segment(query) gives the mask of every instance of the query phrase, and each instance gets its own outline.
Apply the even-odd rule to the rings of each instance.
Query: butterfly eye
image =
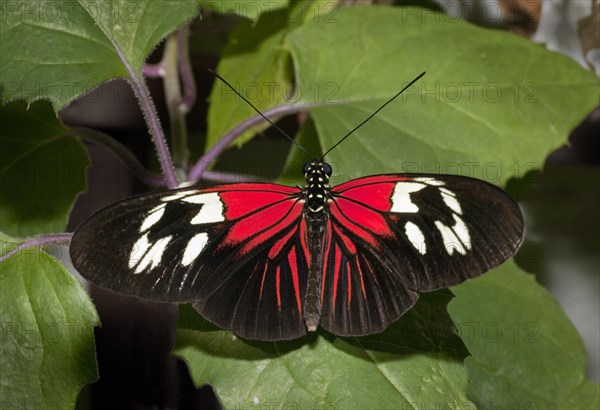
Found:
[[[323,163],[322,168],[323,173],[327,175],[328,177],[331,176],[332,172],[332,167],[327,163]]]
[[[311,168],[311,164],[309,163],[305,163],[303,167],[303,174],[305,174],[309,173],[309,172]]]

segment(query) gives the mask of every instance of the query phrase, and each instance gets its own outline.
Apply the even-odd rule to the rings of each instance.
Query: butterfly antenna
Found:
[[[215,71],[209,68],[208,71],[214,75],[219,79],[232,90],[249,105],[263,118],[270,124],[275,128],[284,136],[295,145],[300,149],[306,153],[311,159],[315,158],[308,150],[301,145],[295,141],[295,139],[288,134],[281,128],[272,121],[267,117],[258,109],[246,98],[239,92],[227,81]]]
[[[385,107],[389,104],[416,82],[427,73],[423,72],[413,80],[400,91],[386,102],[368,117],[362,122],[349,132],[343,137],[335,144],[326,151],[321,158],[323,158],[331,151],[340,144],[353,133],[362,126],[366,123]]]

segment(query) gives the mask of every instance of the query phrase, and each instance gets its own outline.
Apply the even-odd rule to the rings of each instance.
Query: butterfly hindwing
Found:
[[[469,278],[477,276],[498,265],[515,253],[523,238],[523,221],[518,205],[505,193],[487,182],[459,176],[416,174],[397,174],[359,178],[332,188],[333,200],[330,204],[331,241],[325,252],[327,261],[322,272],[322,326],[338,335],[362,335],[382,330],[414,304],[418,292],[429,291],[458,284]]]
[[[308,259],[305,240],[301,233],[302,205],[298,200],[299,189],[272,184],[234,184],[203,189],[189,188],[143,195],[125,200],[102,210],[80,226],[74,235],[70,249],[73,263],[84,276],[95,283],[116,291],[165,302],[195,302],[195,307],[209,320],[242,336],[256,339],[291,338],[304,334],[306,330],[301,319],[301,302],[304,298]]]

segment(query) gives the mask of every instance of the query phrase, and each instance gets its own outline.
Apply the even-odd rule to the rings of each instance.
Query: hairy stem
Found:
[[[37,246],[41,246],[55,244],[65,244],[69,242],[72,237],[72,233],[59,233],[55,234],[46,235],[30,238],[24,242],[21,243],[10,251],[0,257],[0,263],[7,259],[18,252],[24,249]]]
[[[146,184],[152,186],[160,187],[166,185],[165,179],[144,167],[130,150],[122,144],[110,136],[102,132],[92,129],[81,127],[73,127],[73,134],[79,136],[85,141],[99,145],[108,149],[127,166],[128,166],[133,175]]]
[[[182,103],[182,99],[179,74],[178,61],[178,55],[180,51],[178,45],[178,34],[170,36],[166,41],[162,60],[165,68],[164,87],[166,101],[170,119],[171,137],[174,164],[179,177],[185,178],[184,170],[187,168],[189,157],[189,152],[187,144],[187,136],[185,116],[186,108]]]
[[[142,73],[145,77],[150,78],[159,78],[164,77],[165,71],[165,69],[161,61],[160,63],[156,64],[144,64],[142,67]]]
[[[167,183],[168,188],[173,189],[179,185],[171,157],[158,116],[148,89],[141,74],[134,70],[129,63],[115,41],[111,39],[112,44],[129,74],[130,78],[128,79],[132,85],[133,90],[138,100],[155,147],[161,167],[161,169]]]
[[[178,42],[178,59],[179,71],[183,88],[182,110],[183,108],[187,114],[196,102],[197,94],[196,84],[193,76],[193,72],[190,60],[189,45],[189,23],[178,30],[177,36]]]

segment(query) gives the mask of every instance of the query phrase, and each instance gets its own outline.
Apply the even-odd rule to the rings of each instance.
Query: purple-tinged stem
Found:
[[[187,113],[196,102],[197,94],[197,90],[190,61],[189,48],[189,24],[187,24],[179,29],[177,34],[178,48],[178,64],[183,90],[182,107]]]
[[[68,243],[71,239],[73,234],[71,233],[57,233],[59,234],[54,234],[35,237],[31,238],[20,244],[10,251],[0,257],[0,263],[4,261],[21,250],[32,247],[37,246]]]
[[[143,64],[142,69],[142,73],[145,77],[150,78],[159,78],[164,77],[165,73],[165,69],[163,64],[162,63],[152,64]]]
[[[169,151],[159,119],[148,89],[143,79],[131,66],[114,40],[110,39],[112,44],[131,77],[127,80],[131,82],[133,90],[139,102],[156,150],[163,174],[167,183],[168,189],[174,189],[179,185]]]
[[[232,142],[250,128],[264,121],[263,117],[259,115],[255,115],[241,123],[232,129],[202,156],[194,165],[190,170],[187,177],[187,181],[194,181],[202,178],[206,170],[211,163],[215,162],[218,156],[226,149],[230,146]],[[276,119],[280,117],[305,111],[309,108],[324,105],[320,103],[313,104],[303,103],[281,105],[268,110],[263,113],[265,117]]]

